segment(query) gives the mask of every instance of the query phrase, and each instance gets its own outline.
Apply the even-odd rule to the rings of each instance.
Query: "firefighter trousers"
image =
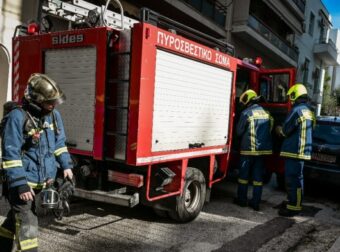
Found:
[[[9,193],[8,198],[11,208],[7,215],[7,217],[0,227],[0,247],[2,252],[11,252],[15,242],[18,251],[33,252],[38,251],[38,244],[37,240],[38,232],[38,221],[36,213],[36,209],[35,200],[26,202],[20,199],[17,191],[14,187],[14,189],[10,189]]]
[[[248,191],[248,186],[250,174],[252,175],[253,191],[252,198],[250,201],[253,206],[259,206],[261,200],[262,194],[263,181],[264,169],[264,156],[250,156],[240,155],[240,166],[238,182],[238,190],[237,195],[239,202],[246,204],[248,203],[247,197]]]
[[[288,210],[297,211],[301,211],[302,209],[301,202],[302,204],[303,186],[303,170],[304,162],[303,160],[286,158],[288,159],[285,159],[285,174],[286,188],[288,200],[288,204],[286,206]]]

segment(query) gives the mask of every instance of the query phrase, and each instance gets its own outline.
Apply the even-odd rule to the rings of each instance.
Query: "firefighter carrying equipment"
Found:
[[[282,134],[285,138],[281,147],[281,151],[280,156],[304,160],[311,160],[312,142],[312,131],[315,124],[315,118],[314,114],[306,103],[295,103],[292,109],[288,115],[282,127]]]
[[[64,179],[60,177],[58,177],[55,182],[54,185],[56,189],[59,194],[59,198],[60,198],[59,202],[56,208],[51,210],[53,213],[55,217],[59,220],[61,220],[64,216],[69,214],[70,212],[69,200],[72,195],[74,194],[75,186],[75,181],[74,179],[72,180],[68,178]]]
[[[40,192],[41,198],[41,205],[43,208],[52,209],[57,208],[59,203],[60,199],[59,193],[51,186],[49,186],[47,187],[42,189],[41,194]]]
[[[64,102],[66,98],[65,96],[55,81],[48,77],[47,75],[39,73],[35,73],[30,76],[24,95],[27,101],[32,102],[39,104],[46,102],[52,103],[56,105]]]
[[[41,198],[41,206],[47,209],[51,209],[55,217],[59,220],[61,220],[63,216],[70,213],[69,202],[68,204],[69,198],[73,195],[74,191],[75,185],[73,181],[69,179],[63,179],[59,177],[53,182],[49,184],[49,186],[43,189],[40,194]]]
[[[288,90],[287,95],[292,103],[294,103],[296,99],[302,96],[303,95],[307,95],[308,93],[306,88],[303,84],[299,83],[297,83],[294,85]]]
[[[243,93],[242,93],[240,97],[240,101],[243,105],[247,105],[250,101],[256,99],[258,97],[256,92],[254,90],[250,89],[248,90],[247,90]]]
[[[20,109],[15,109],[9,113],[6,125],[4,131],[4,136],[2,140],[2,165],[5,171],[7,180],[10,188],[19,186],[28,185],[32,188],[43,188],[47,178],[55,178],[57,170],[57,165],[55,161],[57,161],[62,169],[68,169],[73,167],[73,163],[65,145],[65,135],[60,113],[55,110],[51,113],[41,118],[33,118],[35,119],[39,129],[33,129],[32,132],[22,132],[25,116]],[[59,128],[59,135],[54,131],[53,113]]]
[[[241,137],[240,152],[241,155],[268,155],[272,154],[272,141],[271,132],[273,125],[273,119],[268,112],[263,109],[260,105],[256,104],[252,104],[251,106],[242,111],[240,117],[239,121],[237,125],[237,133],[238,137]]]

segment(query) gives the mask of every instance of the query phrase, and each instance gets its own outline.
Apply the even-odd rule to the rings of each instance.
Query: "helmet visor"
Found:
[[[64,93],[61,93],[60,96],[54,99],[50,99],[43,102],[50,105],[59,105],[65,102],[66,101],[66,97]]]

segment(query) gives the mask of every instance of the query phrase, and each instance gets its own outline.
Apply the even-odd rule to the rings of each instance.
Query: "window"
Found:
[[[308,33],[312,36],[313,36],[314,28],[315,19],[315,15],[311,12],[310,14],[309,25]]]
[[[313,92],[314,94],[318,93],[319,89],[319,80],[320,70],[319,68],[315,68],[315,69],[313,73],[314,83]]]
[[[286,94],[288,90],[289,82],[289,74],[283,73],[285,74],[277,74],[263,75],[260,80],[260,95],[261,95],[268,101],[266,102],[277,103],[283,103],[287,102],[287,98]]]
[[[239,98],[243,92],[245,92],[248,88],[249,90],[250,77],[250,73],[248,69],[239,68],[237,69],[236,82],[236,97]]]
[[[304,63],[303,66],[303,72],[304,70],[303,79],[303,83],[308,83],[309,68],[310,60],[306,58]]]
[[[203,0],[183,0],[187,3],[192,6],[200,12],[205,16],[213,20],[218,25],[222,27],[226,26],[225,25],[226,15],[226,11],[225,4],[219,1]]]

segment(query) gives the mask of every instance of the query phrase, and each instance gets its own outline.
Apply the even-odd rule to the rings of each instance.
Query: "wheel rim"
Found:
[[[189,183],[185,191],[185,196],[184,201],[185,207],[188,212],[192,212],[196,210],[199,204],[200,200],[201,193],[200,188],[200,183],[197,181],[191,181],[193,182]]]

